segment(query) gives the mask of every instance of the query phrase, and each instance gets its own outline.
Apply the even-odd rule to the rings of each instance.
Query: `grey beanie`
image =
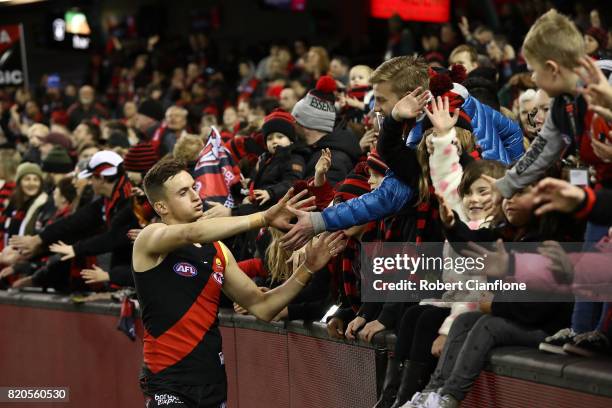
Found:
[[[316,88],[312,90],[294,106],[292,113],[297,123],[305,128],[317,130],[328,133],[332,132],[334,128],[336,117],[334,92],[336,88],[336,84],[332,77],[326,76],[322,76],[317,83]]]

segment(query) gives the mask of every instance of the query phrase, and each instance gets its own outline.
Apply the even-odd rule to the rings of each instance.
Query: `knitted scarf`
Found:
[[[344,304],[351,307],[356,314],[361,304],[360,291],[361,276],[360,273],[360,250],[361,246],[359,241],[353,238],[350,238],[345,249],[342,254],[332,259],[332,261],[327,265],[333,277],[333,293],[338,294],[338,299]]]
[[[112,216],[113,216],[116,211],[117,206],[121,204],[123,201],[128,199],[131,195],[132,185],[126,175],[122,175],[116,184],[110,197],[108,198],[104,198],[104,219],[107,225],[110,226]]]

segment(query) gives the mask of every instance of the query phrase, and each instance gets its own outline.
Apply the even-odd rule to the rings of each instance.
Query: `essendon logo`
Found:
[[[335,112],[335,108],[333,104],[325,100],[323,100],[317,97],[312,97],[310,104],[310,106],[318,110],[321,110],[327,112]]]
[[[221,260],[216,256],[214,258],[213,267],[213,271],[216,272],[223,272],[224,268]]]
[[[218,284],[222,286],[224,281],[224,274],[223,276],[224,268],[223,263],[219,257],[215,256],[213,260],[213,264],[212,266],[213,272],[211,276]]]
[[[214,272],[212,275],[213,279],[221,286],[223,286],[224,278],[223,274],[219,272]]]
[[[173,268],[174,272],[181,276],[186,277],[192,277],[197,276],[198,272],[196,267],[188,263],[184,262],[180,262],[180,263],[175,264]]]

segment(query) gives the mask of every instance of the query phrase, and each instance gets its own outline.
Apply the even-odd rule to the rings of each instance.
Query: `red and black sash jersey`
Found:
[[[169,253],[159,265],[145,272],[134,272],[134,280],[141,307],[144,330],[144,363],[143,372],[145,381],[153,387],[166,384],[195,385],[216,384],[226,382],[223,359],[221,337],[218,327],[218,312],[225,267],[225,257],[219,243],[201,245],[187,245]]]

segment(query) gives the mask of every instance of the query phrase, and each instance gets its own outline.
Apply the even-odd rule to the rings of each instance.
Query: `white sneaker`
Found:
[[[440,397],[438,405],[434,406],[437,408],[458,408],[459,406],[459,401],[454,398],[453,396],[449,395],[444,395]]]
[[[425,408],[425,403],[432,392],[416,392],[411,399],[411,400],[406,403],[399,408]]]
[[[440,404],[441,399],[441,395],[437,392],[431,392],[428,396],[428,397],[424,404],[423,403],[423,408],[438,408]]]

